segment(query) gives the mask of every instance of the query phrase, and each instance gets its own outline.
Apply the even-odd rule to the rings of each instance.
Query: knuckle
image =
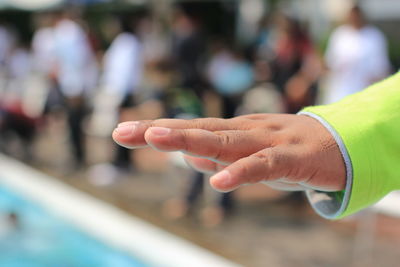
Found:
[[[239,177],[241,177],[241,183],[253,184],[257,182],[255,178],[251,173],[252,172],[251,167],[247,164],[241,164],[237,171]]]
[[[240,117],[236,117],[227,119],[226,120],[232,127],[233,128],[244,130],[249,130],[253,129],[257,127],[258,123],[251,119],[247,118],[244,116],[238,116]]]
[[[285,162],[285,157],[283,154],[279,153],[278,154],[275,150],[271,150],[268,152],[267,159],[267,163],[271,169],[275,169],[283,165],[284,160]]]
[[[251,156],[258,164],[261,164],[261,166],[266,166],[269,170],[271,166],[271,155],[263,152],[264,153],[257,153]]]
[[[168,121],[165,119],[157,119],[152,121],[146,122],[148,123],[150,127],[161,126],[163,126],[164,123]]]
[[[198,118],[196,119],[192,119],[190,122],[191,126],[194,128],[201,128],[201,126],[205,123],[201,121],[203,120],[202,119],[198,119]]]
[[[261,163],[265,163],[264,164],[269,162],[270,155],[271,155],[270,153],[260,152],[261,153],[257,153],[251,156],[253,157],[258,161]]]
[[[263,165],[267,173],[265,174],[267,177],[274,178],[278,178],[274,176],[279,176],[278,174],[284,173],[281,171],[288,166],[285,165],[286,159],[284,155],[280,153],[279,153],[272,149],[267,149],[269,150],[263,151],[264,152],[254,154],[255,160],[256,160],[261,164]]]
[[[224,152],[228,150],[227,148],[232,144],[232,139],[230,135],[225,133],[217,132],[215,132],[216,135],[218,139],[218,145],[215,149],[214,159],[220,160],[223,159],[224,155]]]
[[[188,131],[186,130],[179,130],[181,131],[177,131],[181,145],[182,145],[182,149],[185,151],[189,151],[190,149],[190,145],[191,143],[189,139],[190,139],[190,135]]]
[[[293,136],[288,139],[288,143],[292,145],[296,145],[301,144],[303,140],[302,139],[301,137],[297,136]]]
[[[271,125],[267,125],[266,128],[268,131],[273,132],[277,132],[282,130],[282,125],[278,124],[269,124]]]
[[[192,128],[201,129],[211,129],[216,128],[212,126],[214,126],[219,124],[220,123],[220,119],[214,118],[197,118],[191,120],[190,124]]]
[[[221,146],[224,147],[231,145],[232,141],[232,139],[230,135],[228,134],[218,134],[219,140]]]
[[[253,121],[264,120],[268,119],[270,115],[268,114],[251,114],[247,115],[244,115],[239,117],[239,118],[243,118]]]

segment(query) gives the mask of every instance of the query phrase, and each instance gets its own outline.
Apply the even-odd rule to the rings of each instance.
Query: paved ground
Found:
[[[280,201],[282,195],[263,186],[254,186],[241,189],[236,194],[237,203],[234,214],[216,227],[206,227],[203,222],[204,208],[213,203],[217,195],[207,186],[202,203],[192,216],[176,220],[165,218],[165,201],[182,194],[182,189],[188,180],[187,171],[171,167],[167,155],[146,150],[139,151],[135,156],[138,169],[135,173],[120,174],[115,182],[106,186],[95,186],[89,178],[104,173],[106,169],[95,170],[87,168],[71,171],[67,137],[64,133],[65,126],[62,121],[53,121],[41,133],[35,144],[33,165],[63,181],[113,204],[126,211],[246,266],[382,266],[398,266],[400,251],[400,221],[380,216],[376,218],[367,213],[357,219],[338,222],[328,222],[316,216],[307,205],[296,204]],[[88,167],[110,160],[114,146],[109,139],[90,137],[87,144],[89,150]],[[378,222],[374,227],[374,220]],[[204,213],[209,216],[213,213]]]

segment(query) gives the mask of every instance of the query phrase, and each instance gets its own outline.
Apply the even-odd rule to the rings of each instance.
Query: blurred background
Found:
[[[217,193],[209,187],[207,177],[188,168],[179,154],[168,154],[145,149],[130,151],[114,144],[110,137],[115,126],[122,121],[162,118],[192,118],[208,116],[227,118],[251,113],[295,113],[305,106],[332,103],[394,73],[400,67],[400,2],[393,0],[367,0],[355,2],[344,0],[78,0],[0,0],[0,152],[27,164],[61,181],[233,261],[246,266],[397,266],[400,252],[400,220],[379,210],[367,210],[345,220],[334,222],[321,219],[311,210],[303,194],[279,192],[262,185],[248,186],[227,194]],[[2,205],[2,224],[8,225],[7,231],[21,231],[20,221],[24,221],[26,210]],[[12,266],[43,266],[39,265],[7,265]],[[8,193],[0,191],[5,200]]]

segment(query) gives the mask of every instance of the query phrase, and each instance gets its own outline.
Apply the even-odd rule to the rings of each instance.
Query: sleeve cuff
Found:
[[[302,111],[297,114],[300,115],[305,115],[313,118],[320,122],[332,135],[337,143],[345,164],[346,170],[346,186],[343,191],[335,192],[325,192],[313,190],[307,190],[306,194],[309,201],[314,210],[321,216],[327,219],[337,219],[341,218],[348,205],[350,198],[352,188],[353,180],[353,170],[351,160],[347,150],[341,137],[331,125],[325,120],[319,116],[313,113],[306,111]]]

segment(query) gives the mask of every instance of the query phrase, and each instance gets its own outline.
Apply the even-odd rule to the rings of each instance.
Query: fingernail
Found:
[[[132,135],[136,127],[136,125],[135,124],[131,124],[129,125],[122,125],[117,127],[119,128],[116,128],[116,132],[117,132],[119,136],[127,136]]]
[[[232,176],[229,171],[225,170],[223,170],[212,177],[214,184],[217,184],[218,186],[219,187],[228,188],[232,186],[234,181],[233,182]]]
[[[150,130],[152,134],[159,136],[164,136],[168,135],[171,131],[171,129],[162,127],[151,127]]]
[[[139,121],[124,121],[126,122],[122,122],[117,125],[117,127],[125,126],[130,125],[135,125],[139,124]]]

